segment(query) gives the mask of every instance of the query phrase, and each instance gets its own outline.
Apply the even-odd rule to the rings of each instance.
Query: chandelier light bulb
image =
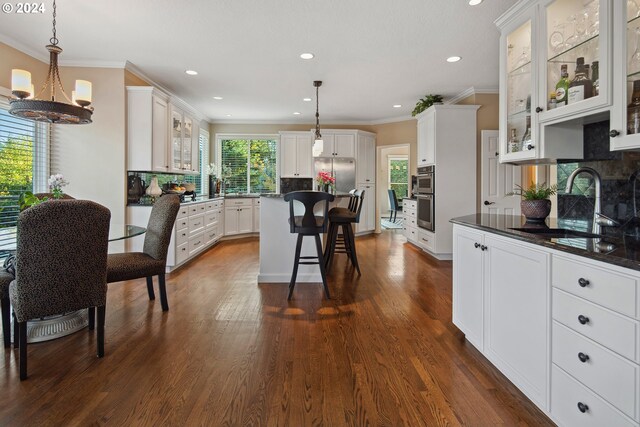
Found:
[[[32,91],[31,78],[31,73],[25,70],[17,69],[12,69],[12,79],[11,77],[12,86],[11,86],[13,95],[21,99],[26,98],[32,94],[31,89]]]

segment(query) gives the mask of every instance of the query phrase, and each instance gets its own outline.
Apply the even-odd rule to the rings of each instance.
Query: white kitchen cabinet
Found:
[[[150,171],[165,172],[169,171],[168,151],[169,135],[169,109],[168,98],[165,94],[150,86],[143,87],[127,86],[127,169],[137,171]]]
[[[418,135],[418,166],[433,165],[435,169],[435,184],[433,214],[434,229],[428,245],[418,245],[439,260],[451,259],[453,243],[451,218],[467,215],[476,211],[476,185],[469,185],[476,181],[477,112],[479,105],[434,105],[416,116]]]
[[[224,236],[241,234],[252,233],[254,229],[254,221],[253,216],[254,208],[252,199],[232,199],[226,201],[224,227]]]
[[[483,351],[483,333],[484,275],[483,250],[481,249],[484,244],[484,233],[472,229],[454,226],[453,235],[453,323],[465,334],[465,338],[481,351]]]
[[[256,199],[256,201],[254,201],[253,212],[253,232],[259,233],[260,229],[260,199]]]
[[[404,234],[408,241],[417,244],[418,239],[417,220],[417,200],[403,199],[403,209],[402,213],[403,219],[403,230]]]
[[[627,106],[630,102],[633,90],[633,81],[640,79],[640,64],[637,55],[634,59],[634,49],[640,49],[637,45],[640,41],[635,31],[640,24],[640,18],[634,15],[634,11],[629,9],[633,2],[614,1],[613,22],[613,65],[612,69],[613,79],[613,103],[610,120],[611,129],[610,136],[610,150],[617,150],[636,149],[640,148],[640,132],[629,129],[627,114]]]
[[[363,203],[359,223],[356,224],[356,233],[367,232],[375,231],[376,222],[375,207],[375,185],[370,185],[366,184],[364,185],[358,184],[358,189],[365,191]]]
[[[352,131],[348,130],[344,131],[327,129],[322,129],[321,131],[323,143],[322,144],[322,150],[317,149],[314,153],[314,157],[335,157],[352,158],[356,157],[356,131]]]
[[[356,167],[356,182],[363,184],[369,183],[371,184],[375,184],[376,174],[376,140],[374,135],[362,132],[359,132],[357,136]]]
[[[553,162],[557,159],[583,158],[583,125],[587,122],[605,120],[612,104],[611,69],[612,57],[610,45],[615,32],[625,32],[626,25],[611,25],[614,0],[597,0],[590,2],[571,0],[521,0],[496,21],[501,33],[500,42],[500,161],[511,163]],[[583,57],[587,65],[592,66],[596,60],[599,65],[599,95],[584,98],[571,96],[568,103],[551,109],[548,104],[551,92],[555,92],[562,65],[566,64],[570,81],[574,78],[577,58]],[[527,128],[531,130],[531,142],[524,147],[509,143],[512,131],[516,132],[516,139],[521,143]]]
[[[198,173],[198,156],[194,151],[199,152],[199,129],[193,117],[188,113],[172,104],[170,104],[170,126],[170,172],[182,174],[193,174]]]
[[[484,241],[484,354],[515,384],[532,400],[541,408],[547,409],[547,388],[549,372],[549,339],[548,331],[550,319],[549,301],[550,297],[549,275],[550,267],[550,254],[542,250],[534,249],[533,245],[524,244],[515,240],[500,239],[491,234],[486,234]]]
[[[280,176],[288,178],[313,178],[312,134],[309,132],[280,132]]]

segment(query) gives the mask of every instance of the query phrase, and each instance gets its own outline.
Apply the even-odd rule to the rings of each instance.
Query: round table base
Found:
[[[86,309],[61,315],[51,316],[36,320],[31,320],[27,322],[27,343],[34,343],[47,341],[66,336],[85,328],[88,324],[88,314]]]

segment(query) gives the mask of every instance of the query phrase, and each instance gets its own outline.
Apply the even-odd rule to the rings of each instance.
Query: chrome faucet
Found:
[[[592,168],[588,167],[579,167],[570,174],[567,180],[566,191],[565,189],[566,194],[570,194],[575,180],[576,176],[582,173],[587,173],[593,176],[595,187],[595,198],[593,219],[592,232],[594,234],[600,234],[601,230],[598,219],[602,214],[600,213],[601,207],[601,178],[598,172]]]

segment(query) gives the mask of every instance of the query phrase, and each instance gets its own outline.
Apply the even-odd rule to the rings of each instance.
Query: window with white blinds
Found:
[[[225,193],[269,193],[277,191],[277,138],[269,138],[251,139],[238,137],[239,138],[219,138],[219,168],[218,177],[225,182]]]
[[[199,137],[200,161],[199,167],[200,175],[198,181],[196,185],[198,194],[209,194],[208,166],[209,164],[209,134],[206,130],[200,129]]]
[[[48,173],[48,143],[50,126],[10,115],[8,111],[9,107],[9,99],[4,95],[5,91],[0,89],[0,258],[4,257],[8,250],[15,248],[16,230],[16,224],[19,212],[18,199],[21,193],[28,191],[33,192],[42,192],[46,191]]]

